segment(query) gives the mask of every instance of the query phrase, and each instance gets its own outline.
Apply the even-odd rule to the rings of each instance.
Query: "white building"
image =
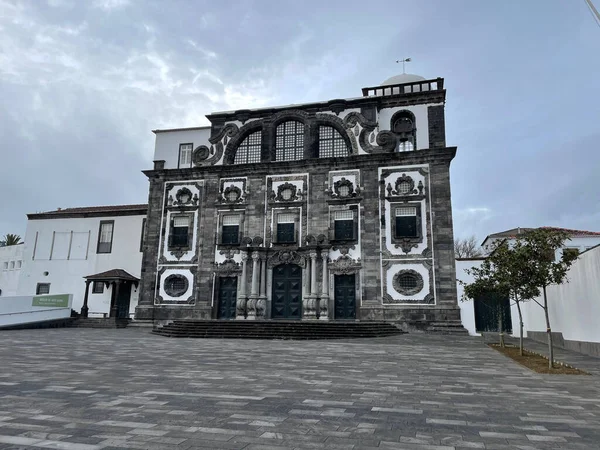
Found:
[[[547,292],[551,327],[553,331],[555,341],[559,346],[600,357],[600,330],[597,325],[597,319],[600,315],[600,233],[579,230],[561,229],[571,234],[571,240],[567,241],[565,247],[580,250],[579,258],[573,263],[567,275],[568,283],[558,286],[549,286]],[[459,280],[469,284],[474,279],[464,270],[480,266],[485,258],[465,258],[456,260],[457,291],[463,326],[467,329],[470,335],[477,335],[486,331],[497,331],[497,308],[491,307],[484,298],[477,301],[461,301],[464,290]],[[546,324],[543,310],[534,300],[522,304],[524,328],[524,336],[546,342]],[[515,337],[519,337],[519,317],[517,307],[507,300],[504,309],[504,328]],[[529,229],[518,228],[490,235],[484,241],[484,246],[498,239],[513,239]],[[541,304],[543,297],[535,299]]]
[[[142,252],[142,237],[147,208],[146,204],[62,209],[49,212],[29,214],[23,254],[23,260],[16,295],[34,295],[50,293],[73,293],[73,309],[79,312],[83,306],[86,295],[86,286],[89,285],[88,308],[90,315],[106,315],[127,317],[135,311],[138,295],[138,281],[140,276]]]
[[[16,295],[19,277],[23,263],[23,259],[24,243],[10,246],[0,247],[0,296],[12,296]]]

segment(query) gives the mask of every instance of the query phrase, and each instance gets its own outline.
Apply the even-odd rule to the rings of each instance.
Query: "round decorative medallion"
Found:
[[[422,291],[424,286],[424,281],[422,275],[416,271],[411,269],[404,269],[395,274],[392,280],[393,288],[399,293],[406,296],[414,295]]]
[[[192,198],[192,194],[191,191],[187,188],[182,188],[177,191],[176,196],[177,202],[181,205],[189,204]]]
[[[288,201],[292,198],[293,194],[293,190],[289,188],[287,188],[283,190],[282,189],[281,196],[284,201]]]
[[[189,286],[189,282],[186,276],[178,274],[174,274],[167,277],[164,282],[164,287],[165,293],[171,297],[180,297],[185,294],[188,290]]]
[[[232,185],[224,189],[223,194],[224,197],[227,203],[235,203],[239,201],[240,201],[242,192],[241,189],[234,185]]]

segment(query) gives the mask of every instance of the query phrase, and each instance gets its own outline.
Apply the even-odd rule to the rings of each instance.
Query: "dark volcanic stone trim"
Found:
[[[446,146],[445,129],[445,122],[444,105],[428,106],[429,141],[429,148],[442,148]]]

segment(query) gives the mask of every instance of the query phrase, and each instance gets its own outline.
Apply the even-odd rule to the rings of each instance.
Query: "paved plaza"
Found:
[[[600,449],[600,371],[594,371],[595,360],[588,358],[587,364],[593,376],[554,376],[534,374],[472,338],[412,334],[382,339],[342,341],[282,341],[171,339],[153,335],[146,329],[103,330],[99,329],[55,329],[0,332],[0,449],[48,448],[69,450],[202,448],[207,449],[394,449],[433,450],[472,449]]]

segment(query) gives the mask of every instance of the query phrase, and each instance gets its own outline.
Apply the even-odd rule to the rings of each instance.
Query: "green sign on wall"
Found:
[[[69,294],[61,294],[59,295],[54,295],[34,296],[33,299],[32,306],[51,307],[69,307]]]

